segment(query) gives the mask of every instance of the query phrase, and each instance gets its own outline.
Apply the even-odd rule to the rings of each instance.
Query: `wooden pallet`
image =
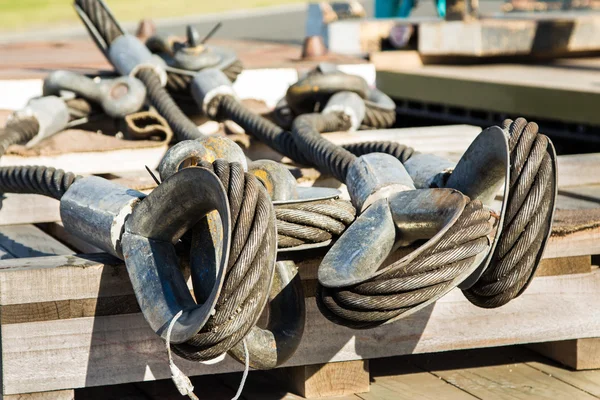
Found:
[[[326,36],[328,46],[331,52],[356,56],[366,56],[384,49],[384,42],[388,41],[394,30],[403,30],[407,38],[411,35],[416,38],[416,44],[411,47],[426,57],[433,57],[432,61],[439,62],[446,58],[462,57],[472,60],[500,57],[556,58],[581,54],[598,53],[600,49],[600,17],[592,13],[591,15],[568,13],[553,15],[527,15],[487,16],[483,18],[454,21],[446,21],[431,17],[424,18],[356,19],[333,21],[326,26]]]
[[[545,358],[534,353],[521,346],[504,347],[373,359],[369,361],[370,392],[323,398],[323,400],[435,400],[439,399],[462,400],[491,399],[550,400],[567,398],[581,400],[592,400],[600,398],[600,370],[590,371],[570,371]],[[76,391],[76,399],[81,400],[120,400],[126,397],[130,400],[173,400],[182,398],[170,380],[118,385],[108,387],[80,389]],[[255,371],[250,373],[242,394],[241,400],[257,400],[272,399],[299,400],[302,398],[289,391],[289,387],[273,379],[270,372]],[[234,396],[240,381],[240,373],[193,377],[192,381],[201,399],[228,400]]]
[[[0,225],[6,223],[5,214],[18,214],[22,225],[0,226],[0,293],[1,381],[4,398],[72,398],[74,388],[109,385],[165,379],[170,376],[164,344],[147,325],[140,313],[123,262],[102,254],[92,254],[98,250],[68,234],[58,222],[58,201],[51,200],[45,215],[20,211],[25,199],[31,201],[29,210],[37,210],[42,197],[14,195],[13,207],[0,210]],[[600,299],[600,273],[591,263],[591,255],[600,254],[600,200],[599,181],[600,154],[560,157],[560,209],[556,214],[554,232],[536,278],[523,296],[498,310],[487,310],[474,307],[456,290],[426,309],[394,324],[364,331],[355,331],[329,323],[317,309],[314,298],[319,254],[307,255],[297,261],[305,287],[307,316],[305,333],[299,350],[278,374],[297,393],[312,397],[368,390],[368,359],[391,356],[526,343],[568,341],[600,337],[600,320],[596,316],[595,298]],[[350,143],[358,138],[402,140],[422,151],[434,151],[456,159],[480,129],[459,126],[370,132],[355,134],[341,133],[328,136],[336,143]],[[177,361],[184,372],[193,376],[238,371],[243,367],[229,358],[214,365]],[[133,188],[150,190],[153,185],[147,173],[139,171],[110,177]],[[303,184],[340,185],[310,169],[294,169]],[[560,343],[545,347],[578,360],[578,352]],[[259,146],[250,146],[256,155],[265,150]]]
[[[562,131],[562,137],[598,142],[598,129],[600,117],[593,106],[600,100],[600,87],[597,83],[600,58],[577,58],[560,60],[544,64],[521,64],[511,63],[500,65],[487,64],[481,65],[424,65],[416,52],[382,52],[371,56],[377,70],[377,85],[396,101],[400,111],[410,115],[435,116],[452,121],[475,121],[484,124],[496,123],[501,116],[526,116],[539,122],[548,121],[547,128]],[[570,124],[588,127],[588,132],[570,128]]]

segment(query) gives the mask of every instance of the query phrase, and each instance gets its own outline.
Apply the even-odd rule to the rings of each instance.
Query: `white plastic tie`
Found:
[[[245,368],[242,377],[241,381],[235,396],[231,399],[234,400],[238,400],[241,395],[248,375],[249,369],[249,352],[247,346],[247,344],[245,338],[242,340],[245,356]]]
[[[172,319],[167,330],[166,345],[169,361],[169,365],[171,372],[171,378],[181,395],[186,396],[193,400],[200,400],[193,392],[194,388],[190,380],[174,363],[171,350],[170,341],[172,329],[176,321],[181,317],[183,310],[180,310]],[[242,393],[249,371],[249,353],[246,341],[245,339],[242,340],[245,356],[245,366],[240,384],[236,393],[232,400],[238,400]]]
[[[169,325],[167,333],[166,341],[166,345],[169,361],[169,365],[171,372],[171,378],[178,390],[182,396],[187,396],[191,399],[198,400],[198,398],[193,392],[194,388],[190,380],[175,364],[172,357],[170,342],[171,335],[173,327],[177,320],[181,317],[183,310],[181,310],[173,317]]]

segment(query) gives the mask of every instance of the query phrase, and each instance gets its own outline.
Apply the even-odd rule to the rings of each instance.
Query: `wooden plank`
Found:
[[[554,341],[531,344],[529,347],[533,350],[551,359],[576,370],[600,369],[600,338],[584,338],[578,339],[552,342]]]
[[[62,155],[27,157],[5,155],[0,160],[0,166],[11,166],[42,165],[84,175],[90,174],[109,173],[117,173],[124,170],[143,169],[146,164],[151,168],[156,168],[167,149],[166,145],[161,147],[156,147],[135,149],[115,150],[108,152],[87,152],[60,154]]]
[[[600,371],[596,370],[580,371],[571,371],[563,367],[548,360],[542,360],[538,361],[531,361],[526,364],[553,377],[566,383],[583,390],[595,396],[600,397]]]
[[[46,256],[59,255],[70,255],[75,254],[71,249],[33,225],[17,225],[13,226],[0,226],[0,246],[8,252],[13,258],[25,258]]]
[[[356,331],[332,324],[322,316],[313,299],[307,299],[307,323],[302,341],[297,352],[285,366],[292,366],[461,349],[588,337],[600,337],[600,320],[595,317],[596,305],[600,298],[600,271],[590,273],[536,278],[520,298],[499,309],[492,310],[480,309],[470,304],[459,291],[453,291],[435,304],[399,322],[370,330]],[[3,339],[3,382],[5,393],[10,394],[170,378],[164,343],[149,327],[139,313],[94,318],[88,317],[65,320],[3,325],[1,334]],[[206,365],[177,359],[177,364],[189,375],[200,375],[239,371],[243,366],[229,358],[214,365]],[[38,285],[37,297],[43,297],[48,286]],[[61,374],[57,377],[55,365],[61,365]],[[89,264],[84,270],[95,268]],[[37,301],[35,294],[29,301]],[[80,282],[70,281],[75,286]],[[3,286],[0,293],[6,294]]]
[[[362,400],[412,400],[416,399],[429,400],[473,400],[478,399],[471,395],[428,372],[421,369],[410,363],[406,357],[395,357],[393,358],[376,359],[370,361],[371,379],[370,393],[358,394]]]
[[[449,353],[442,356],[435,356],[429,355],[412,357],[411,361],[421,368],[428,370],[440,378],[480,399],[520,399],[524,400],[543,399],[567,399],[590,400],[598,398],[582,390],[565,383],[515,359],[515,351],[511,349],[504,349],[500,352],[493,348],[473,351]]]
[[[537,277],[570,274],[584,273],[592,271],[591,256],[586,255],[582,256],[555,258],[545,259],[541,260],[535,275]]]
[[[43,222],[56,221],[60,221],[59,201],[49,197],[36,195],[22,194],[10,194],[4,194],[1,201],[0,218],[0,225],[6,225],[23,224]]]
[[[284,389],[284,385],[279,379],[273,377],[272,371],[251,371],[248,376],[243,389],[242,396],[245,400],[301,400],[302,397],[289,393]],[[218,378],[222,385],[225,385],[232,393],[227,399],[232,398],[237,391],[240,385],[242,373],[234,373],[232,374],[226,374],[218,375]],[[350,400],[350,395],[348,398],[344,397],[339,400]],[[358,400],[357,397],[351,400]]]
[[[457,21],[422,22],[419,26],[418,51],[424,56],[456,56],[479,57],[524,55],[558,57],[579,52],[600,50],[600,19],[593,15],[544,17],[540,18],[485,18],[469,21],[461,21],[467,9],[463,0],[461,9],[455,11]]]
[[[67,244],[78,252],[87,254],[94,253],[101,253],[104,251],[97,247],[74,235],[66,231],[62,222],[50,222],[36,225],[45,232],[62,242]]]
[[[553,231],[543,255],[544,258],[555,258],[598,254],[599,250],[596,246],[600,237],[600,227],[596,218],[600,215],[600,209],[594,209],[592,210],[556,210],[553,223]]]
[[[75,390],[59,390],[61,391],[42,392],[32,393],[14,395],[2,396],[0,393],[0,399],[7,400],[75,400]]]
[[[281,372],[287,375],[286,383],[290,391],[308,399],[335,396],[342,396],[359,393],[364,393],[369,391],[369,369],[367,360],[350,361],[290,367]]]
[[[591,185],[600,184],[600,154],[595,153],[589,154],[563,155],[558,157],[558,171],[559,177],[558,181],[561,188],[577,186]]]
[[[487,110],[514,116],[525,115],[532,117],[596,125],[600,125],[600,115],[594,112],[592,106],[600,97],[600,88],[595,84],[597,77],[594,72],[598,67],[599,58],[586,60],[582,65],[573,60],[558,61],[551,66],[511,64],[493,65],[427,65],[415,68],[414,66],[403,67],[402,52],[378,53],[373,59],[377,69],[377,86],[394,99],[403,99],[465,108],[475,110]],[[451,96],[450,93],[461,93],[461,96]]]
[[[576,209],[581,210],[585,209],[590,210],[598,209],[600,206],[600,185],[596,184],[595,185],[572,187],[559,189],[556,201],[556,208],[561,209]]]
[[[113,385],[109,386],[85,388],[76,390],[76,399],[95,400],[148,400],[148,396],[139,389],[133,384],[125,384],[121,385]],[[181,395],[178,396],[181,400]],[[164,399],[168,400],[168,398]]]
[[[209,376],[191,377],[190,379],[194,387],[194,392],[199,399],[214,400],[229,400],[234,397],[235,392],[221,382],[219,374]],[[145,395],[144,399],[149,400],[180,400],[182,397],[171,379],[167,379],[156,381],[135,383],[135,386]],[[243,399],[247,399],[245,395]]]
[[[0,260],[0,303],[4,306],[18,306],[35,303],[37,308],[44,309],[69,310],[59,314],[51,313],[45,314],[48,320],[60,315],[92,316],[94,311],[102,315],[108,315],[119,310],[134,312],[136,304],[133,298],[133,291],[125,268],[122,262],[111,256],[104,254],[87,255],[83,256],[60,256],[22,259],[18,260]],[[589,272],[589,253],[599,253],[600,226],[588,229],[584,226],[583,231],[568,232],[552,238],[544,258],[557,258],[557,261],[544,261],[540,270],[541,275]],[[319,258],[306,258],[298,262],[304,280],[315,280]],[[111,307],[113,297],[119,300]],[[578,258],[565,259],[565,256]],[[563,225],[557,224],[557,230]],[[23,286],[21,282],[30,282]],[[13,289],[19,287],[18,291]]]

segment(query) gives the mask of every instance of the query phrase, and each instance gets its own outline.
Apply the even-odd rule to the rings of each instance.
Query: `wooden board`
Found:
[[[567,390],[569,397],[587,399],[600,397],[600,371],[570,371],[520,346],[462,351],[413,356],[390,357],[370,360],[370,392],[325,398],[329,400],[441,400],[509,399],[536,400],[541,398],[556,399]],[[125,398],[132,400],[173,400],[181,398],[170,379],[160,381],[76,390],[77,398],[93,400],[118,400]],[[246,400],[300,400],[300,397],[286,391],[273,376],[273,371],[251,371],[245,384],[241,399]],[[232,398],[240,383],[241,373],[195,377],[191,379],[199,399],[228,400]],[[565,384],[571,387],[565,390]],[[477,398],[473,393],[481,395]]]
[[[525,17],[485,18],[473,20],[423,22],[418,25],[418,51],[422,56],[475,57],[474,58],[523,55],[557,57],[583,52],[600,51],[600,18],[594,15],[563,15],[529,18]]]
[[[307,299],[307,328],[298,352],[286,365],[291,366],[379,357],[393,355],[443,351],[464,348],[497,346],[506,344],[600,336],[600,321],[594,317],[596,299],[599,295],[600,274],[596,271],[591,273],[537,278],[520,298],[497,310],[478,309],[467,302],[459,291],[454,291],[432,306],[398,323],[366,331],[353,331],[330,323],[319,312],[312,298]],[[51,319],[2,325],[3,351],[3,384],[7,394],[168,378],[169,374],[164,344],[147,325],[140,313],[74,318],[63,320]],[[76,299],[105,298],[121,299],[131,296],[131,288],[124,267],[116,265],[108,267],[89,258],[65,257],[26,259],[9,264],[11,260],[0,261],[0,302],[3,308],[19,304],[58,304]],[[229,358],[215,365],[206,365],[179,360],[178,364],[187,373],[193,375],[237,371],[243,367]],[[36,283],[15,290],[14,280]],[[57,377],[55,365],[61,364],[63,373]],[[63,262],[50,262],[62,258]],[[46,309],[36,306],[46,314]]]
[[[369,393],[357,395],[364,400],[413,400],[417,399],[426,400],[473,400],[478,399],[429,372],[415,366],[404,358],[395,357],[375,360],[371,361],[371,376],[372,381]]]
[[[0,399],[7,400],[75,400],[75,390],[61,390],[59,391],[43,392],[23,394],[2,396],[0,393]]]
[[[586,338],[582,339],[577,339],[553,342],[539,343],[530,345],[531,349],[570,368],[577,370],[600,369],[600,338]]]
[[[519,399],[523,400],[536,399],[567,399],[590,400],[598,398],[587,392],[553,377],[526,363],[540,360],[514,348],[505,348],[500,351],[493,349],[488,349],[460,352],[454,352],[441,356],[427,355],[410,357],[409,361],[420,368],[428,371],[456,387],[480,399]]]
[[[369,391],[369,369],[367,360],[356,360],[340,362],[291,367],[276,371],[278,377],[283,376],[284,387],[287,387],[289,391],[309,399],[321,398],[333,396],[343,396],[358,393],[364,393]]]
[[[600,58],[562,60],[543,65],[530,64],[474,65],[433,65],[415,66],[414,55],[409,56],[409,65],[405,66],[403,52],[383,52],[372,56],[372,61],[377,69],[377,86],[394,99],[417,101],[422,103],[466,108],[472,110],[483,110],[515,116],[525,115],[531,117],[594,125],[600,125],[600,116],[593,107],[600,97],[600,89],[597,72],[600,67]],[[460,96],[451,95],[460,92]]]

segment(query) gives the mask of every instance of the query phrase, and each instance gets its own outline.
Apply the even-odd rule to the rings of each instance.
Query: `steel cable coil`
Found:
[[[195,361],[212,359],[226,352],[242,340],[259,318],[269,292],[274,270],[274,264],[268,254],[274,252],[276,229],[269,229],[269,220],[274,217],[274,208],[266,191],[252,174],[245,173],[240,164],[218,160],[211,164],[203,162],[202,167],[211,168],[220,179],[228,194],[231,212],[233,232],[226,277],[214,313],[200,332],[184,343],[173,346],[176,353],[184,358]]]
[[[460,279],[470,272],[472,263],[477,255],[489,248],[488,236],[492,230],[489,211],[478,201],[470,201],[458,220],[436,244],[408,263],[395,263],[386,268],[385,272],[357,285],[333,289],[318,285],[317,303],[322,313],[333,322],[356,329],[372,328],[397,318],[422,304],[430,301],[454,288],[459,283]]]
[[[355,220],[355,210],[350,202],[337,199],[326,200],[276,205],[275,210],[277,220],[278,238],[278,248],[282,249],[307,244],[323,242],[334,239],[343,233],[348,226]]]
[[[491,308],[502,306],[520,294],[531,279],[543,252],[543,245],[550,229],[556,183],[552,155],[549,151],[549,139],[538,131],[538,125],[519,117],[516,121],[506,120],[503,125],[509,137],[510,159],[510,185],[509,198],[502,233],[488,268],[474,286],[464,292],[466,297],[473,303],[480,307]]]

